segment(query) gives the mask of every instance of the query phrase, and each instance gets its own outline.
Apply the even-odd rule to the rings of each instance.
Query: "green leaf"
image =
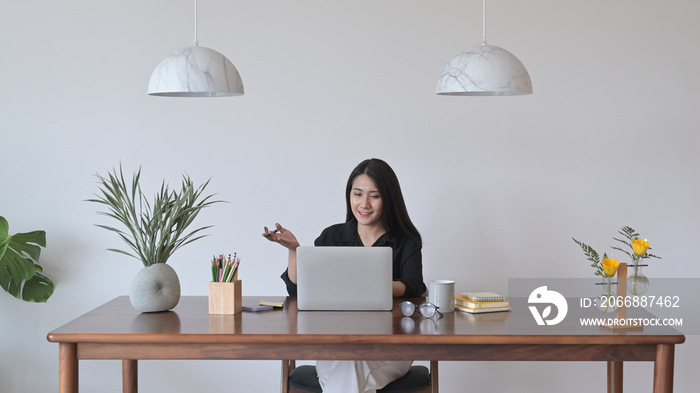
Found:
[[[612,249],[619,251],[627,255],[632,259],[634,259],[634,256],[627,250],[617,247],[615,247],[611,246]]]
[[[9,225],[6,219],[0,216],[0,286],[12,296],[31,302],[46,302],[53,292],[54,285],[50,279],[42,274],[43,269],[38,263],[42,247],[46,247],[46,235],[44,231],[36,231],[25,233],[20,233],[9,236]]]
[[[604,276],[604,270],[600,258],[599,254],[591,247],[584,243],[579,241],[574,238],[572,240],[581,247],[588,260],[594,263],[590,265],[596,269],[595,275]]]
[[[50,279],[37,271],[31,279],[25,282],[22,293],[22,300],[33,302],[46,302],[53,293],[54,290],[54,286]]]
[[[34,260],[38,260],[41,252],[41,247],[46,247],[46,235],[44,231],[34,231],[27,233],[19,233],[12,236],[14,249],[20,254],[24,252]]]

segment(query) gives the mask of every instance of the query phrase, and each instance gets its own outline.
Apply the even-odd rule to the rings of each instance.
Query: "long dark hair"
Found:
[[[383,160],[372,158],[363,161],[353,170],[349,177],[346,188],[346,204],[347,210],[346,221],[351,221],[354,217],[350,201],[350,195],[355,178],[360,175],[365,174],[375,183],[382,199],[383,205],[382,217],[387,233],[391,236],[404,235],[422,244],[422,239],[420,234],[412,222],[408,214],[398,179],[392,168]]]

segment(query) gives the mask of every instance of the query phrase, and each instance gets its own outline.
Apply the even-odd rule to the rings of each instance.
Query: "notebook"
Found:
[[[297,306],[299,310],[356,311],[390,311],[393,305],[392,292],[392,249],[388,247],[298,247],[297,252]]]

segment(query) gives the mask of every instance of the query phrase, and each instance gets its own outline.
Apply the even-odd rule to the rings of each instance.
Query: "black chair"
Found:
[[[413,365],[406,375],[379,390],[378,393],[438,393],[438,361],[430,361],[430,369],[424,366],[417,365]],[[281,393],[322,393],[315,366],[311,365],[304,365],[296,367],[294,360],[282,360],[282,379],[281,384],[282,386]]]

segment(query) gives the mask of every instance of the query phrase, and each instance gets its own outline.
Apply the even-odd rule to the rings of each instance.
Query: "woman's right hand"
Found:
[[[297,247],[299,247],[299,243],[293,233],[288,230],[284,228],[278,223],[274,224],[276,229],[271,231],[266,227],[264,227],[264,232],[262,236],[269,240],[280,244],[290,250],[296,250]]]

